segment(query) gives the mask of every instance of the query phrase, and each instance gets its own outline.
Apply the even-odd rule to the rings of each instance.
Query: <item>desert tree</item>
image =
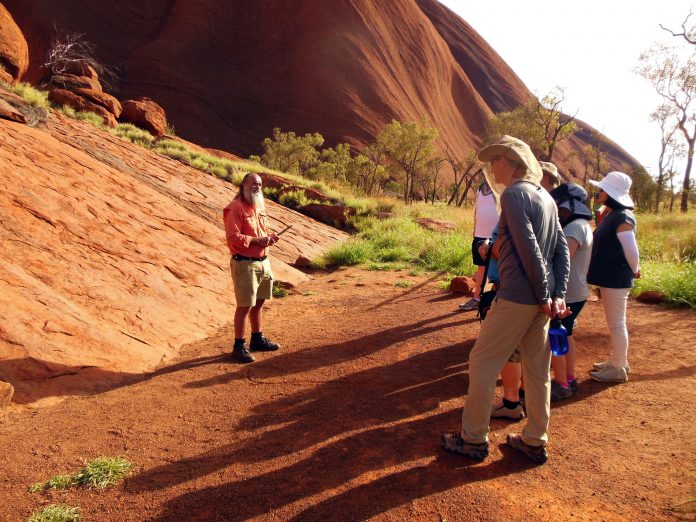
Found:
[[[681,211],[687,213],[690,189],[690,174],[693,162],[694,148],[696,141],[696,51],[690,53],[685,57],[674,48],[661,44],[655,44],[650,50],[641,54],[636,72],[651,82],[656,91],[670,107],[674,112],[678,128],[685,141],[687,148],[687,159],[682,186]]]
[[[575,121],[577,113],[572,116],[566,115],[562,109],[562,105],[565,100],[564,90],[560,87],[556,87],[540,99],[534,97],[513,111],[497,113],[489,120],[487,135],[490,142],[503,135],[510,135],[518,138],[526,142],[538,158],[543,161],[552,161],[556,146],[562,141],[573,135],[578,130]]]
[[[294,132],[284,132],[279,128],[274,128],[272,137],[265,138],[262,143],[264,151],[260,159],[263,165],[280,171],[302,175],[307,175],[310,170],[318,165],[320,158],[319,148],[323,145],[324,139],[320,133],[308,133],[303,136],[299,136]]]
[[[430,201],[433,205],[439,196],[442,187],[441,170],[446,162],[445,158],[436,156],[432,156],[426,163],[422,172],[419,177],[419,182],[421,189],[421,193],[425,202]]]
[[[696,25],[692,25],[687,28],[687,26],[689,19],[693,14],[691,10],[685,18],[681,25],[682,32],[676,32],[666,27],[659,23],[660,28],[668,32],[675,37],[682,37],[688,43],[692,45],[696,45]]]
[[[608,167],[607,156],[607,143],[605,137],[600,133],[596,131],[592,131],[590,135],[590,142],[583,147],[581,156],[584,169],[584,179],[583,181],[585,188],[589,188],[589,180],[598,180],[602,172],[606,172]]]
[[[459,159],[454,155],[448,146],[445,152],[445,159],[452,171],[453,175],[453,181],[449,189],[449,197],[446,205],[452,205],[461,206],[466,200],[468,194],[477,176],[478,170],[474,168],[478,165],[476,151],[470,151],[466,155],[463,160]]]
[[[435,149],[434,142],[438,135],[438,131],[426,122],[411,122],[403,123],[393,120],[379,132],[376,140],[384,150],[392,172],[402,183],[404,203],[411,203],[415,195],[416,181],[426,171],[428,162],[434,157]]]
[[[655,201],[655,213],[659,213],[661,201],[663,196],[668,174],[673,171],[675,158],[683,156],[685,151],[682,143],[678,140],[676,135],[678,127],[673,106],[665,102],[650,115],[650,120],[656,122],[660,128],[661,139],[660,146],[660,153],[658,159],[658,172],[656,178]]]
[[[636,208],[641,211],[648,211],[652,209],[654,201],[656,189],[656,183],[644,167],[640,166],[631,169],[628,173],[632,180],[631,192]]]

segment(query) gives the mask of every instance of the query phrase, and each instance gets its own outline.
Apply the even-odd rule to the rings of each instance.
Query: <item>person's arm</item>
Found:
[[[515,256],[517,261],[530,283],[539,305],[545,304],[550,297],[546,272],[546,264],[542,255],[531,224],[530,217],[527,212],[524,200],[520,195],[506,191],[501,196],[501,204],[507,217],[506,230],[512,249],[516,252]]]
[[[636,279],[640,277],[639,261],[639,252],[634,229],[629,223],[622,223],[617,229],[617,235],[622,247],[624,255]]]
[[[580,246],[578,242],[575,238],[570,237],[566,237],[569,252],[569,256],[572,261],[572,257],[573,258]]]
[[[556,220],[556,235],[557,237],[552,260],[553,270],[555,280],[554,283],[554,297],[558,297],[565,298],[570,270],[570,259],[569,250],[565,235],[562,230],[560,223]]]

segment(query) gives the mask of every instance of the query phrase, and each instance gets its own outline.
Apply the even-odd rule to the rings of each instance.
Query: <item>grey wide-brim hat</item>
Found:
[[[495,142],[481,149],[478,154],[478,161],[485,163],[490,163],[492,159],[499,157],[505,157],[518,163],[525,166],[527,171],[521,179],[525,181],[529,181],[538,185],[543,177],[542,169],[528,145],[523,141],[511,136],[504,135]]]
[[[629,193],[632,182],[631,178],[626,174],[618,171],[614,171],[607,174],[601,181],[589,180],[590,184],[601,189],[622,206],[632,208],[634,207],[634,203]]]
[[[554,186],[560,185],[563,181],[559,173],[557,168],[554,164],[549,162],[539,161],[543,174],[547,174],[552,177],[555,181]]]

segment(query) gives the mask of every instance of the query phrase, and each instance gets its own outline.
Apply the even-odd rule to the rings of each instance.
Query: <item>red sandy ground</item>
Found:
[[[600,304],[590,302],[583,312],[578,330],[580,390],[569,400],[552,405],[548,464],[536,467],[504,444],[506,433],[520,430],[520,424],[493,420],[490,458],[478,464],[438,449],[439,433],[457,429],[467,384],[468,356],[480,326],[473,314],[456,310],[461,299],[440,289],[436,278],[397,272],[371,272],[349,269],[316,276],[295,295],[272,302],[267,313],[266,334],[284,345],[276,354],[261,354],[254,365],[240,366],[228,360],[231,332],[229,326],[203,342],[185,347],[178,361],[117,389],[85,397],[73,397],[48,408],[12,412],[0,427],[3,472],[0,481],[0,518],[18,521],[51,502],[79,506],[86,521],[199,520],[436,520],[672,520],[667,508],[696,497],[693,412],[696,401],[696,314],[630,302],[631,371],[629,384],[610,386],[590,381],[585,370],[608,351],[608,339]],[[102,455],[128,457],[137,466],[130,478],[110,489],[28,493],[28,485],[79,469],[83,461]],[[406,279],[416,283],[410,290],[395,287],[394,282]]]

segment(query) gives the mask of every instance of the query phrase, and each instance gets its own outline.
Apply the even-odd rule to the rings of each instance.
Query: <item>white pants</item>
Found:
[[[609,288],[601,287],[601,296],[612,347],[610,361],[614,367],[626,367],[628,364],[627,358],[628,348],[628,335],[626,323],[626,313],[628,296],[631,290],[630,288]]]

